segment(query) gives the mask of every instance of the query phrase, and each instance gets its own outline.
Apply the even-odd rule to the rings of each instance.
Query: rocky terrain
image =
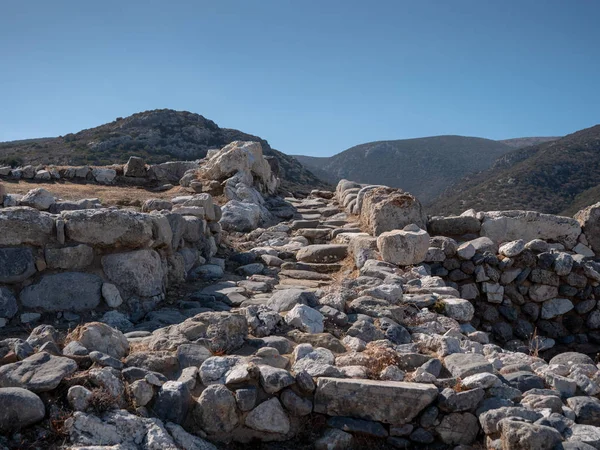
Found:
[[[512,151],[499,158],[488,170],[465,178],[451,187],[429,207],[440,214],[457,213],[469,208],[480,210],[525,209],[554,214],[572,215],[580,209],[598,201],[600,166],[600,124],[577,132],[556,140]]]
[[[204,158],[210,149],[218,149],[236,140],[260,142],[266,156],[273,157],[277,162],[282,183],[281,188],[284,193],[300,190],[310,191],[311,187],[325,188],[329,186],[316,177],[290,156],[271,148],[266,140],[234,129],[221,128],[214,122],[200,115],[188,112],[164,109],[141,112],[97,127],[54,138],[33,139],[0,143],[0,165],[13,167],[30,165],[71,166],[102,166],[125,162],[132,156],[143,158],[147,162],[157,164],[175,160],[192,162]]]
[[[24,196],[10,193],[10,182],[3,185],[0,225],[0,449],[53,448],[85,450],[263,448],[367,449],[371,448],[498,449],[600,449],[600,373],[596,358],[600,345],[600,202],[569,217],[517,210],[487,212],[468,210],[458,216],[429,216],[417,197],[396,188],[341,180],[334,191],[316,189],[304,198],[277,196],[281,181],[259,142],[236,141],[212,152],[180,176],[179,185],[186,193],[172,198],[148,198],[139,209],[103,204],[98,199],[62,200],[51,193],[51,185],[36,188],[35,175],[48,169],[35,167],[31,191]],[[143,179],[152,167],[132,157],[117,176]],[[88,166],[87,182],[99,182]]]
[[[488,169],[498,158],[514,149],[556,138],[525,138],[496,141],[474,137],[454,136],[436,136],[423,138],[372,142],[356,146],[330,157],[313,157],[294,155],[302,164],[320,178],[334,184],[343,179],[350,179],[357,182],[386,185],[403,189],[415,194],[426,206],[452,185],[466,176]]]

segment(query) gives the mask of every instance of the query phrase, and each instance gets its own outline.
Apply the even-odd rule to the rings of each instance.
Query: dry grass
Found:
[[[378,379],[381,372],[388,366],[398,366],[399,362],[399,358],[396,352],[389,348],[378,346],[367,345],[367,349],[363,353],[370,357],[371,362],[367,370],[370,377],[373,378]]]
[[[536,327],[529,341],[529,351],[531,356],[538,358],[539,356],[540,348],[541,344],[538,338],[538,332]]]
[[[160,192],[153,192],[149,189],[140,187],[130,186],[108,186],[104,185],[66,182],[47,183],[29,182],[21,180],[17,182],[3,182],[7,193],[24,195],[30,190],[36,188],[44,188],[58,197],[64,200],[79,200],[85,198],[99,198],[104,206],[125,206],[140,207],[144,201],[150,198],[169,199],[178,195],[188,195],[189,193],[184,188],[177,186],[168,191]]]
[[[110,394],[106,389],[102,388],[95,388],[91,390],[92,394],[89,398],[89,407],[95,414],[99,415],[109,410],[114,409],[118,406],[120,402],[119,399]]]

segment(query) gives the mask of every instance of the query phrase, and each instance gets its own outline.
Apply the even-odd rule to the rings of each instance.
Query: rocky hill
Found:
[[[459,213],[467,209],[486,210],[519,209],[534,210],[546,213],[572,215],[576,210],[599,201],[600,185],[600,124],[577,132],[560,139],[512,151],[501,157],[487,170],[473,176],[465,178],[449,189],[431,205],[430,210],[437,213]]]
[[[561,138],[558,136],[553,137],[528,137],[507,139],[498,141],[502,143],[516,149],[527,147],[539,144],[556,140]]]
[[[453,183],[468,174],[487,169],[499,157],[511,151],[512,147],[503,143],[483,138],[456,136],[436,136],[423,138],[374,142],[358,145],[331,157],[323,158],[300,156],[295,156],[304,166],[321,178],[331,183],[335,183],[344,178],[363,183],[381,184],[401,188],[410,192],[426,204],[434,199]]]
[[[93,128],[53,138],[32,139],[0,143],[0,164],[19,165],[34,164],[79,165],[106,165],[126,162],[130,156],[139,156],[149,163],[158,163],[175,160],[193,160],[204,158],[209,149],[218,149],[235,140],[260,142],[266,155],[277,159],[282,180],[282,190],[287,191],[304,190],[315,187],[326,187],[326,185],[291,157],[271,148],[267,140],[233,129],[221,128],[214,122],[198,114],[182,111],[162,109],[139,113]]]

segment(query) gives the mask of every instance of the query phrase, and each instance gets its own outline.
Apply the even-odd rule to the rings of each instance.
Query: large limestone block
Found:
[[[532,211],[514,210],[510,211],[494,211],[485,213],[481,228],[481,235],[488,237],[497,244],[520,239],[527,241],[535,239],[541,239],[561,243],[569,250],[574,247],[581,232],[581,227],[577,220],[566,217],[540,213]]]
[[[96,209],[92,210],[66,211],[61,213],[65,223],[65,232],[68,239],[75,241],[92,245],[106,246],[141,247],[147,246],[153,243],[154,222],[151,215],[126,210]]]
[[[318,379],[314,408],[315,412],[332,416],[347,416],[393,424],[407,423],[413,420],[421,411],[434,402],[438,394],[437,388],[431,384],[413,383],[359,379],[343,379],[323,377]]]
[[[0,241],[0,245],[14,246],[21,245],[30,245],[41,246],[47,243],[53,237],[54,223],[52,216],[29,207],[9,207],[0,210]]]
[[[206,180],[224,180],[238,173],[248,174],[258,182],[258,185],[262,190],[271,194],[275,192],[278,184],[278,180],[272,172],[269,162],[263,156],[262,147],[260,143],[256,142],[234,141],[219,151],[212,154],[208,160],[199,170],[199,177]]]
[[[246,203],[235,200],[231,200],[222,207],[222,216],[219,222],[224,230],[231,231],[248,232],[258,228],[261,218],[261,208],[259,205],[252,203]]]
[[[481,228],[481,224],[479,220],[472,216],[451,216],[449,217],[434,217],[430,219],[428,226],[431,234],[435,236],[439,235],[444,236],[461,236],[465,234],[478,234]]]
[[[152,297],[163,293],[164,281],[165,275],[159,254],[153,250],[146,249],[123,253],[113,254],[107,255],[102,258],[102,266],[107,277],[114,283],[131,294],[143,297]]]
[[[418,264],[424,261],[428,251],[430,237],[428,233],[414,225],[405,227],[405,230],[395,230],[382,233],[377,239],[377,246],[383,260],[390,263],[405,266]]]
[[[593,251],[597,254],[600,254],[600,202],[599,202],[580,211],[574,216],[583,229],[588,242]]]
[[[360,184],[355,182],[344,179],[343,179],[338,182],[338,184],[336,187],[335,195],[337,200],[341,203],[343,194],[346,190],[351,189],[360,188],[361,186]]]
[[[426,228],[427,217],[421,204],[414,196],[399,189],[384,187],[380,187],[368,191],[364,194],[360,216],[361,221],[368,231],[375,236],[377,236],[384,232],[403,228],[409,224],[415,224],[421,228]]]
[[[102,279],[96,275],[77,272],[65,272],[43,276],[38,283],[25,287],[20,294],[20,299],[23,306],[27,308],[38,309],[42,311],[84,311],[94,309],[99,305],[101,298]]]

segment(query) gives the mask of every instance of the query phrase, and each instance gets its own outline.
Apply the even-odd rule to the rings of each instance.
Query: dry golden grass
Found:
[[[177,186],[167,191],[161,192],[153,192],[147,188],[131,186],[110,186],[94,184],[64,182],[50,183],[27,182],[20,179],[18,182],[4,182],[3,184],[7,193],[16,194],[25,194],[30,190],[36,188],[44,188],[58,197],[64,200],[78,200],[86,198],[99,198],[104,206],[127,206],[140,207],[144,201],[151,198],[170,199],[175,196],[190,194],[184,188]]]

